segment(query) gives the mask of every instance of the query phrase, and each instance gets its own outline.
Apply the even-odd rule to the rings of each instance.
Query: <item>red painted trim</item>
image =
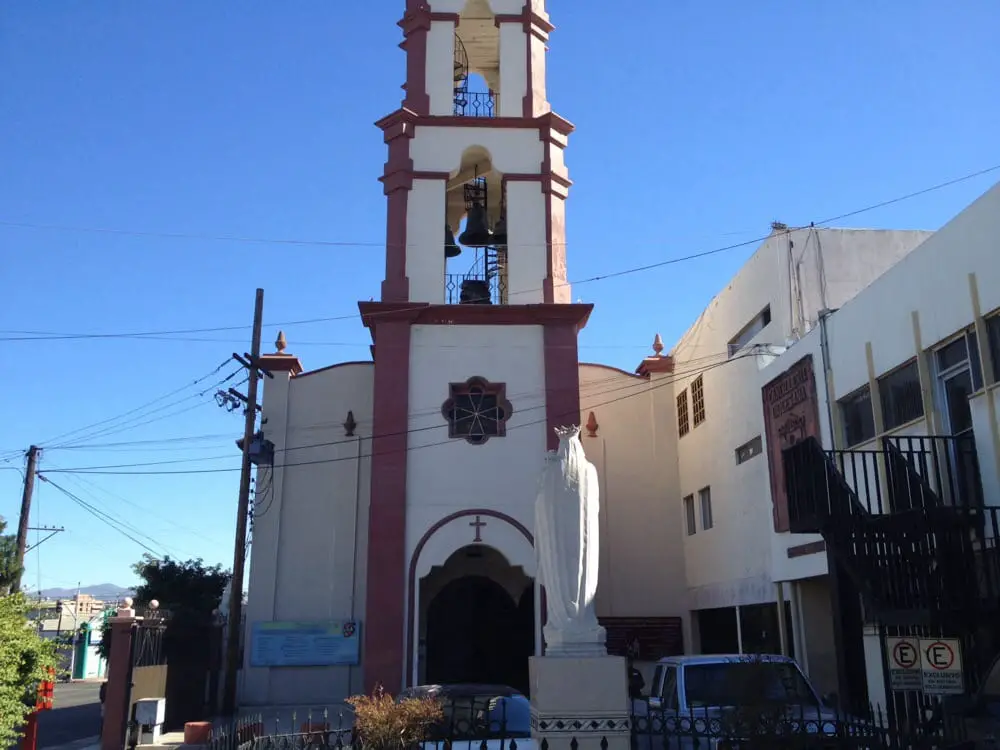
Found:
[[[512,517],[500,511],[489,509],[470,509],[455,512],[441,519],[429,528],[419,540],[410,559],[408,571],[408,600],[406,673],[404,684],[408,686],[412,678],[414,645],[414,630],[416,598],[416,573],[420,554],[427,543],[434,534],[449,523],[460,518],[476,515],[494,518],[505,522],[517,529],[533,547],[534,541],[532,533],[521,523]]]
[[[393,112],[376,122],[376,126],[385,131],[391,127],[402,128],[409,126],[514,129],[539,129],[542,139],[559,141],[565,146],[565,138],[575,130],[575,126],[567,120],[554,112],[548,112],[536,117],[467,117],[451,115],[421,115],[405,107]]]
[[[577,328],[570,323],[546,325],[544,329],[544,343],[547,449],[555,451],[558,447],[558,438],[555,431],[557,427],[580,423],[580,397]],[[554,305],[551,307],[562,307],[565,305]]]
[[[445,180],[450,179],[451,175],[449,172],[419,171],[415,171],[411,174],[413,179],[438,180]]]
[[[304,369],[298,357],[290,354],[275,353],[263,355],[259,358],[259,362],[262,369],[272,373],[281,372],[290,372],[293,377],[301,374]]]
[[[578,367],[591,367],[609,370],[636,380],[645,380],[645,378],[639,375],[611,366],[603,364],[587,362],[580,362]]]
[[[788,558],[793,559],[826,551],[826,546],[825,541],[820,540],[815,542],[789,547],[786,552]]]
[[[658,355],[645,358],[636,369],[637,374],[641,376],[647,376],[651,374],[665,373],[669,374],[674,372],[675,365],[673,357],[669,355]]]
[[[331,365],[305,372],[300,373],[296,378],[299,379],[309,376],[319,374],[331,370],[349,366],[374,366],[374,361],[348,361]]]
[[[376,337],[376,328],[389,322],[401,321],[410,324],[474,325],[520,325],[565,326],[575,332],[584,328],[593,308],[593,304],[581,304],[477,305],[433,305],[425,303],[370,302],[359,302],[359,307],[364,325],[372,330],[372,336]],[[573,351],[574,370],[576,365],[576,345],[574,336]]]
[[[371,465],[371,492],[369,518],[369,536],[375,543],[368,544],[367,567],[366,626],[364,630],[364,671],[366,692],[370,693],[380,683],[391,693],[397,692],[402,680],[400,669],[405,660],[403,633],[399,631],[404,620],[406,497],[406,478],[408,414],[408,383],[410,354],[410,326],[404,321],[384,321],[380,328],[380,337],[375,346],[373,430]]]
[[[410,142],[414,135],[416,114],[408,109],[401,109],[378,122],[377,126],[383,130],[384,139],[388,146],[388,155],[381,180],[387,200],[386,229],[386,269],[381,294],[383,301],[403,301],[409,298],[409,286],[406,271],[406,250],[408,193],[412,189],[413,173],[413,163],[410,157]]]

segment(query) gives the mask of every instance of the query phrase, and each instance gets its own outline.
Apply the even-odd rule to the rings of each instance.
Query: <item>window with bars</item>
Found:
[[[707,530],[713,528],[712,500],[710,487],[706,487],[698,491],[701,516],[701,520],[702,530]]]
[[[922,394],[917,360],[913,361],[881,377],[878,382],[884,429],[890,430],[906,423],[920,418],[924,414]]]
[[[686,389],[677,396],[677,413],[678,433],[679,437],[685,436],[690,430],[687,390]]]
[[[875,435],[874,417],[869,386],[867,385],[840,400],[839,404],[843,422],[844,436],[847,447],[851,447],[872,439]]]
[[[450,383],[449,388],[449,397],[442,406],[442,414],[448,423],[449,431],[449,438],[461,438],[474,445],[484,444],[492,437],[503,437],[506,433],[506,422],[514,411],[505,396],[506,391],[504,383],[491,383],[482,377],[474,377],[463,383]]]
[[[693,417],[693,425],[696,427],[706,420],[704,395],[703,376],[699,375],[691,384],[691,393]]]
[[[986,327],[989,353],[990,359],[992,363],[995,382],[1000,382],[1000,312],[986,319],[985,323]]]
[[[697,530],[695,507],[693,494],[683,497],[683,502],[686,524],[686,531],[688,536],[696,534]]]

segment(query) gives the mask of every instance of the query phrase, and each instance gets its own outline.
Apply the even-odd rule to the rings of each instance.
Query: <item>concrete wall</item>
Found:
[[[246,615],[248,645],[253,622],[360,619],[364,615],[369,502],[373,366],[371,362],[344,364],[288,378],[285,372],[264,380],[263,412],[265,437],[275,444],[275,468],[260,468],[256,474],[257,489]],[[363,688],[360,668],[250,668],[250,648],[246,649],[241,700],[246,705],[293,705],[334,704]],[[346,437],[343,425],[350,410],[357,424],[354,437]]]
[[[776,368],[769,353],[781,353],[787,341],[816,327],[821,308],[839,306],[927,238],[929,232],[822,229],[807,228],[773,233],[708,306],[672,351],[679,365],[673,394],[684,393],[691,411],[691,382],[699,376],[703,380],[706,418],[678,440],[678,496],[695,494],[703,487],[711,487],[714,528],[697,533],[684,539],[691,608],[696,609],[756,604],[775,600],[773,581],[825,573],[824,566],[807,559],[790,564],[785,551],[792,541],[779,545],[773,538],[769,476],[766,451],[742,464],[736,464],[735,449],[764,432],[761,386],[804,355],[802,343]],[[764,309],[770,310],[770,322],[749,341],[761,347],[754,351],[746,349],[729,359],[729,342]],[[818,336],[810,346],[818,362]],[[817,382],[822,392],[822,374],[817,372]]]
[[[688,612],[679,497],[676,493],[677,471],[671,374],[652,375],[649,379],[601,365],[580,364],[581,424],[586,425],[592,412],[597,425],[596,436],[583,429],[581,438],[589,460],[597,467],[601,485],[601,558],[596,613],[601,617],[677,616],[686,618]]]

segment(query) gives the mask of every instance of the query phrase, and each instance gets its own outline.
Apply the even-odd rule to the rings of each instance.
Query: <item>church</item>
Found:
[[[382,685],[391,692],[416,684],[476,681],[527,688],[529,656],[543,653],[544,588],[537,583],[533,541],[534,507],[547,450],[556,449],[558,426],[580,425],[583,445],[599,476],[601,545],[597,613],[608,634],[608,650],[646,662],[684,650],[691,640],[680,511],[669,499],[677,482],[677,406],[670,383],[685,366],[664,353],[659,337],[634,372],[580,361],[577,342],[594,306],[572,302],[567,247],[571,123],[552,110],[546,91],[547,40],[553,28],[542,0],[407,0],[401,26],[406,54],[404,100],[378,123],[388,150],[381,180],[386,202],[385,272],[379,300],[359,302],[360,319],[372,337],[371,361],[304,364],[282,335],[260,364],[273,376],[265,379],[258,465],[240,701],[245,705],[323,705]]]

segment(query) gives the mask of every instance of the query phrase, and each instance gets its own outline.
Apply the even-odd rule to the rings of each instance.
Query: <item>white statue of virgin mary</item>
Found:
[[[606,656],[605,631],[598,623],[595,611],[595,598],[598,581],[599,549],[599,491],[597,470],[587,459],[579,437],[580,427],[558,427],[559,446],[556,451],[547,453],[535,510],[535,543],[540,584],[546,588],[547,622],[544,629],[547,656]]]

